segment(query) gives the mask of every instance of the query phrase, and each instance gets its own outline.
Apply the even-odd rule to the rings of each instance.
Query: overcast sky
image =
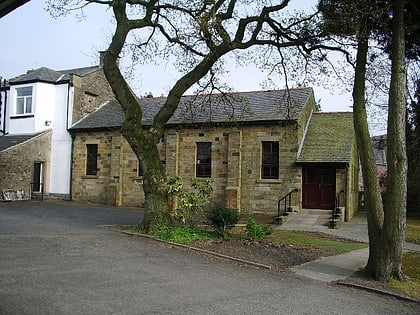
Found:
[[[89,16],[86,20],[80,21],[73,15],[57,19],[53,19],[44,9],[45,5],[45,0],[33,0],[0,19],[0,30],[2,34],[0,44],[2,48],[0,62],[0,76],[9,79],[24,73],[28,70],[46,67],[56,70],[84,67],[97,64],[97,52],[106,49],[114,28],[112,21],[112,12],[106,10],[106,6],[98,5],[93,5],[84,12]],[[150,92],[155,96],[167,94],[172,83],[176,78],[176,74],[167,68],[153,71],[153,68],[146,68],[141,73],[156,73],[167,70],[165,75],[158,78],[149,77],[140,74],[135,81],[137,92],[144,94]],[[231,73],[227,79],[236,91],[262,90],[261,83],[266,78],[264,73],[251,66],[245,69],[231,69]],[[333,93],[314,86],[315,98],[321,101],[322,111],[351,111],[352,100],[350,94]],[[295,0],[291,2],[307,8],[316,4],[315,0]]]

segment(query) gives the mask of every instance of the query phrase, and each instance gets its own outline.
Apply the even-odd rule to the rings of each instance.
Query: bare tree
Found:
[[[224,56],[234,51],[243,51],[255,46],[266,47],[273,47],[279,51],[289,47],[298,47],[298,51],[304,55],[322,47],[320,40],[322,31],[318,26],[314,15],[297,18],[282,18],[281,14],[290,1],[209,0],[173,1],[141,0],[86,0],[65,0],[61,1],[49,1],[49,11],[61,14],[92,4],[108,5],[113,10],[116,21],[116,28],[111,42],[104,57],[104,72],[115,94],[125,113],[125,121],[122,127],[122,132],[141,162],[144,172],[145,210],[146,208],[145,227],[151,230],[169,223],[170,218],[168,209],[166,179],[164,168],[159,158],[157,144],[164,134],[165,125],[177,108],[181,97],[186,91],[205,78],[212,78]],[[117,59],[125,48],[129,49],[138,60],[174,56],[182,73],[169,92],[164,105],[155,116],[151,126],[142,126],[142,110],[134,94],[117,65]],[[127,48],[131,38],[136,39]]]

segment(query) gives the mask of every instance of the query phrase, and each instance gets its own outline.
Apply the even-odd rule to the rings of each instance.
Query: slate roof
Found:
[[[68,81],[70,78],[70,74],[75,74],[81,76],[83,76],[97,70],[101,69],[101,66],[91,66],[93,67],[88,67],[73,69],[55,71],[46,67],[42,67],[34,70],[30,70],[26,73],[18,76],[9,80],[10,85],[16,84],[20,84],[34,82],[43,82],[56,84]]]
[[[8,14],[14,10],[18,8],[24,4],[30,1],[31,0],[2,0],[0,3],[0,17],[2,17]]]
[[[318,113],[313,113],[307,132],[303,141],[303,145],[297,160],[298,163],[349,163],[351,159],[352,142],[354,137],[353,116],[352,112],[334,113],[326,113],[320,112]]]
[[[268,91],[242,92],[235,93],[206,95],[186,96],[182,97],[178,108],[168,122],[167,125],[195,124],[205,123],[248,122],[260,122],[294,120],[298,119],[304,107],[308,102],[313,93],[312,88],[303,88],[301,89],[282,90]],[[123,122],[124,116],[123,110],[119,104],[115,102],[107,102],[95,111],[86,116],[74,124],[70,130],[75,130],[117,128],[121,126]],[[165,97],[159,97],[157,98],[145,98],[139,99],[139,103],[143,110],[143,118],[142,125],[147,126],[152,124],[154,116],[163,105],[166,99]]]
[[[30,134],[21,134],[5,135],[1,135],[0,138],[0,152],[10,148],[17,145],[21,144],[34,138],[38,136],[44,132],[38,132],[40,133]]]

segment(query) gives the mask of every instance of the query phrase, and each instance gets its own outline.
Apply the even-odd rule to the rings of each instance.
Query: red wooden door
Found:
[[[302,204],[303,208],[316,209],[325,209],[332,210],[334,206],[336,184],[335,179],[336,178],[335,169],[331,167],[303,167],[303,189]]]

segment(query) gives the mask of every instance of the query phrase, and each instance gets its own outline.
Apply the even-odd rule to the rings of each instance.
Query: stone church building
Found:
[[[160,157],[168,175],[180,175],[187,186],[194,179],[209,178],[213,180],[213,200],[225,201],[229,207],[247,211],[276,213],[283,199],[286,210],[342,208],[345,219],[350,219],[357,210],[358,175],[358,158],[351,113],[329,113],[317,112],[312,88],[186,96],[182,97],[179,108],[168,122],[165,135],[159,143]],[[29,71],[8,81],[0,86],[0,190],[3,200],[55,198],[120,206],[141,206],[144,201],[142,171],[141,164],[120,132],[124,116],[121,106],[117,103],[100,64],[96,66],[57,71],[45,67]],[[143,128],[151,126],[154,115],[164,104],[165,97],[138,99],[143,111]]]
[[[167,175],[180,175],[187,186],[194,178],[211,178],[214,183],[213,200],[225,201],[229,207],[249,211],[274,213],[278,211],[282,197],[288,196],[292,210],[307,208],[331,210],[338,206],[342,209],[346,220],[350,219],[357,210],[358,176],[358,157],[351,113],[331,113],[317,112],[312,88],[189,96],[184,96],[174,116],[169,120],[164,138],[159,143],[160,157],[166,168]],[[144,201],[141,164],[120,132],[124,116],[121,106],[116,101],[109,101],[75,123],[69,130],[73,138],[71,182],[72,200],[79,202],[88,202],[122,206],[140,206]],[[150,126],[154,115],[166,100],[162,97],[138,99],[143,111],[143,128]]]

